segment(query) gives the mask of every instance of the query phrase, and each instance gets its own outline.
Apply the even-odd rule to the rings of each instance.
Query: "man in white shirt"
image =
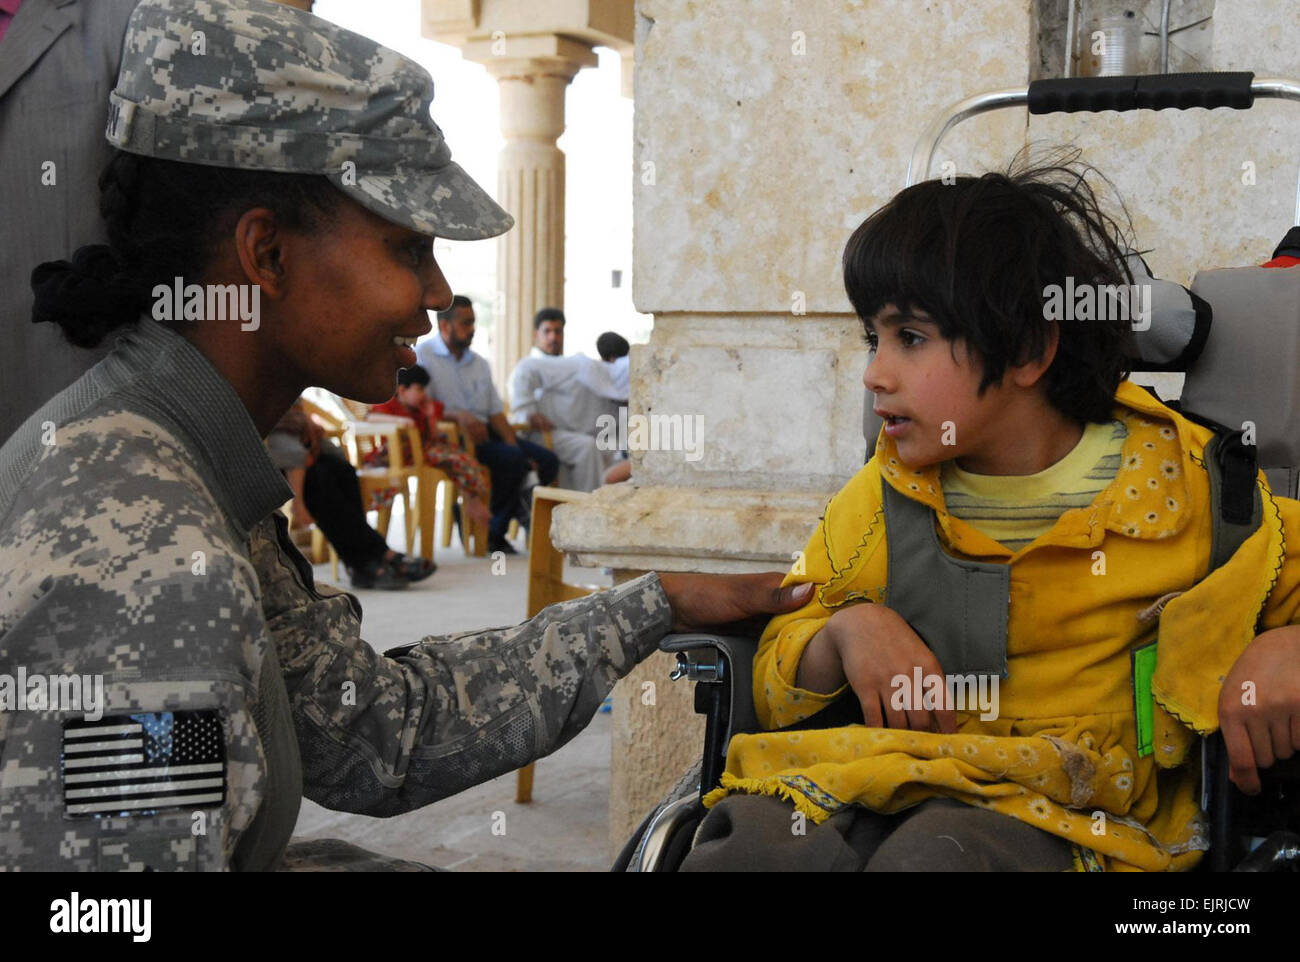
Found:
[[[560,467],[556,455],[542,446],[518,437],[504,416],[504,406],[494,386],[488,361],[469,348],[474,336],[475,316],[471,301],[457,294],[448,310],[437,313],[439,333],[416,346],[418,360],[431,377],[427,393],[445,406],[444,416],[457,422],[463,436],[475,442],[475,458],[490,470],[492,487],[489,550],[516,553],[505,537],[511,519],[517,517],[527,523],[526,513],[519,510],[523,483],[535,465],[541,484],[552,484]]]
[[[535,343],[528,357],[521,360],[511,375],[509,386],[512,421],[536,440],[549,431],[552,448],[559,461],[558,487],[590,492],[603,483],[604,474],[616,456],[616,451],[599,449],[597,441],[603,415],[617,418],[618,402],[626,397],[617,397],[605,364],[580,355],[563,357],[565,315],[559,308],[542,308],[534,318]]]

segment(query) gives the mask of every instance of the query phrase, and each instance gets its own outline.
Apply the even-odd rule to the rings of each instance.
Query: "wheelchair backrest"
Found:
[[[1276,494],[1295,499],[1300,472],[1300,268],[1242,267],[1200,271],[1193,280],[1192,290],[1212,305],[1213,319],[1210,336],[1198,361],[1188,370],[1181,398],[1183,407],[1235,429],[1254,429],[1259,464]]]

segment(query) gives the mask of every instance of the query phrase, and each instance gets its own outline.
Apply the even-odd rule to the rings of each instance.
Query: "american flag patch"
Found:
[[[200,710],[114,716],[94,721],[68,721],[63,727],[62,772],[65,813],[69,816],[147,815],[161,809],[220,806],[225,796],[225,739],[218,710]]]

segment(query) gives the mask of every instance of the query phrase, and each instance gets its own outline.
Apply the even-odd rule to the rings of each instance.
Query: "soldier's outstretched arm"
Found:
[[[552,606],[522,625],[429,638],[382,656],[363,641],[350,595],[310,585],[310,569],[285,541],[282,525],[278,535],[263,528],[254,534],[253,553],[263,591],[264,613],[276,643],[300,741],[305,795],[328,808],[386,816],[421,806],[519,767],[562,746],[589,722],[614,682],[655,649],[663,635],[674,628],[697,627],[795,607],[803,600],[779,586],[782,576],[663,575],[650,574],[592,596]]]
[[[264,614],[278,653],[299,740],[305,796],[332,809],[384,816],[419,807],[521,766],[562,746],[589,722],[615,681],[651,652],[673,623],[673,612],[655,574],[606,591],[551,607],[522,625],[427,638],[390,656],[379,653],[363,640],[353,599],[344,593],[311,584],[309,568],[268,522],[253,533],[253,559],[262,585]]]

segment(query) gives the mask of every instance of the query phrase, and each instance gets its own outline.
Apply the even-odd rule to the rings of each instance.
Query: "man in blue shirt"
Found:
[[[504,416],[504,405],[493,383],[487,360],[470,349],[475,329],[475,314],[469,298],[457,294],[448,310],[438,313],[438,335],[417,346],[418,362],[427,370],[431,378],[427,393],[445,406],[445,416],[457,423],[463,436],[475,442],[475,457],[490,471],[492,488],[489,550],[517,553],[505,536],[511,519],[518,516],[527,524],[526,504],[521,507],[522,485],[534,466],[543,485],[553,483],[560,465],[554,453],[540,445],[518,438]]]

